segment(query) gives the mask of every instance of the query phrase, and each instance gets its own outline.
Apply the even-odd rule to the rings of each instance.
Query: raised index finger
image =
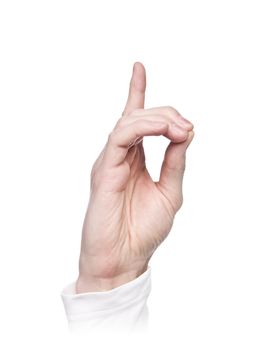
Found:
[[[133,71],[132,76],[130,82],[128,98],[123,112],[122,115],[125,115],[130,113],[134,110],[140,108],[144,108],[145,95],[146,85],[146,74],[145,69],[142,63],[138,62],[136,62],[133,67]]]

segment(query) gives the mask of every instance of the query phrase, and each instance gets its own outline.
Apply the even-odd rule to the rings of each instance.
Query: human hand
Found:
[[[92,168],[90,198],[82,229],[82,237],[79,264],[79,274],[76,284],[76,293],[103,291],[111,289],[135,279],[146,270],[150,259],[155,250],[167,236],[172,227],[175,214],[180,209],[183,200],[182,189],[186,150],[194,136],[193,125],[185,119],[172,107],[163,107],[144,109],[146,82],[145,70],[142,64],[138,62],[134,64],[127,103],[122,116],[109,136],[105,146]],[[143,145],[143,136],[165,136],[171,141],[166,150],[158,182],[154,182],[146,169]]]

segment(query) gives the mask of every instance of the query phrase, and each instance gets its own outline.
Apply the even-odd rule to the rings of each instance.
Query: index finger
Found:
[[[170,129],[170,123],[167,121],[154,121],[147,119],[138,119],[137,121],[130,123],[126,124],[125,126],[119,127],[113,130],[110,135],[105,149],[104,160],[109,167],[118,166],[124,161],[130,146],[137,140],[146,136],[158,136],[162,135],[168,138],[172,141],[178,143],[183,142],[187,138],[188,132],[180,128],[175,125]]]

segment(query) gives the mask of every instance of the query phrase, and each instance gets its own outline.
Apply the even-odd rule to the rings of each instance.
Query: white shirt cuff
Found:
[[[149,265],[147,270],[137,278],[129,282],[108,291],[98,292],[89,292],[76,294],[76,282],[72,282],[62,290],[61,295],[69,325],[70,330],[82,328],[95,330],[100,329],[119,330],[117,329],[135,330],[139,330],[146,327],[148,319],[147,299],[151,290],[151,269]]]

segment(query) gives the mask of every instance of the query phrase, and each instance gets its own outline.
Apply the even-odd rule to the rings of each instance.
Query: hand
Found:
[[[122,116],[109,136],[105,146],[92,168],[90,198],[82,230],[82,238],[79,265],[79,276],[76,283],[77,293],[102,291],[111,289],[135,279],[146,270],[150,259],[155,250],[167,236],[172,227],[174,217],[182,204],[182,183],[185,166],[185,158],[186,150],[194,136],[193,125],[185,119],[172,107],[163,107],[144,109],[146,78],[145,70],[142,64],[138,62],[134,64],[127,103]],[[143,144],[143,136],[165,136],[171,141],[165,153],[159,181],[154,183],[146,168]]]

